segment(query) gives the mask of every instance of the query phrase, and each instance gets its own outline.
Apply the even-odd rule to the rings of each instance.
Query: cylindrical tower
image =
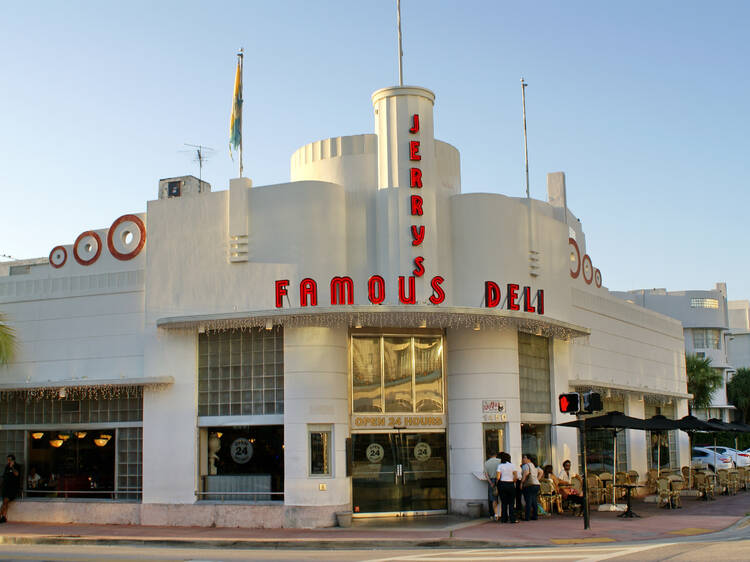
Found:
[[[377,91],[372,96],[375,115],[375,130],[377,137],[378,190],[377,195],[377,261],[379,273],[385,277],[388,286],[387,303],[398,303],[402,295],[409,297],[410,277],[414,277],[415,301],[424,304],[434,293],[433,278],[441,275],[438,262],[437,239],[437,209],[436,194],[438,186],[433,120],[434,93],[422,87],[405,86],[385,88]],[[404,276],[403,291],[399,291],[398,279]]]

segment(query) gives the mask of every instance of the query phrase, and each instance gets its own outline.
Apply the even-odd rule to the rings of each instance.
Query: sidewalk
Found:
[[[583,518],[566,515],[555,515],[513,525],[449,516],[429,518],[377,519],[356,520],[353,528],[307,529],[260,529],[110,525],[74,525],[35,523],[8,523],[0,526],[0,544],[141,544],[195,547],[270,548],[361,548],[545,546],[561,544],[623,542],[704,534],[722,530],[742,521],[741,525],[750,525],[750,492],[740,492],[736,496],[718,497],[716,501],[706,502],[683,497],[683,510],[665,510],[636,500],[632,509],[643,517],[639,519],[621,519],[616,512],[592,512],[591,529],[583,530]]]

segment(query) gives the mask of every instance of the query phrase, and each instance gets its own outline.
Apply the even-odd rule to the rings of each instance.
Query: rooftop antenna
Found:
[[[401,19],[401,0],[397,0],[397,18],[398,40],[399,69],[399,86],[403,87],[403,55],[402,42]]]
[[[525,169],[526,193],[526,197],[530,199],[529,178],[528,151],[527,140],[526,110],[525,95],[525,89],[527,85],[522,76],[521,80],[522,92],[522,111],[523,119],[524,141]]]
[[[187,143],[183,143],[191,149],[180,151],[184,153],[189,153],[194,156],[193,161],[198,162],[199,168],[199,183],[202,183],[202,168],[205,161],[211,156],[214,151],[212,148],[201,145],[196,145]]]

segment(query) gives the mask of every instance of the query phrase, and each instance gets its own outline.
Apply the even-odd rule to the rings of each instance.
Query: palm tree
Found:
[[[746,424],[750,419],[750,368],[739,368],[736,373],[727,384],[727,392],[729,401],[739,409],[743,415],[743,420]]]
[[[6,316],[0,313],[0,365],[4,365],[12,361],[14,357],[16,345],[15,332],[13,328],[8,323]]]
[[[696,409],[709,409],[712,399],[712,397],[716,390],[720,388],[723,382],[723,374],[717,369],[711,367],[711,359],[706,357],[700,357],[696,355],[686,354],[686,360],[687,384],[689,393],[693,394],[693,398],[690,402],[691,410]]]

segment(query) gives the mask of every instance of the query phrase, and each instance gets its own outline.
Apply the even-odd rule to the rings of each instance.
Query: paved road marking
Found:
[[[706,529],[700,528],[686,528],[678,530],[668,532],[671,534],[689,536],[715,532],[715,530]]]
[[[596,537],[594,538],[579,538],[557,539],[550,539],[550,542],[554,544],[575,544],[598,543],[602,543],[615,542],[615,539],[610,538],[606,537]]]
[[[367,562],[457,562],[461,561],[468,562],[507,560],[575,560],[585,562],[598,562],[661,547],[668,546],[673,543],[662,543],[644,546],[630,545],[600,547],[596,546],[586,547],[541,547],[497,549],[492,548],[484,549],[440,551],[423,551],[419,553],[393,557],[368,559]]]

